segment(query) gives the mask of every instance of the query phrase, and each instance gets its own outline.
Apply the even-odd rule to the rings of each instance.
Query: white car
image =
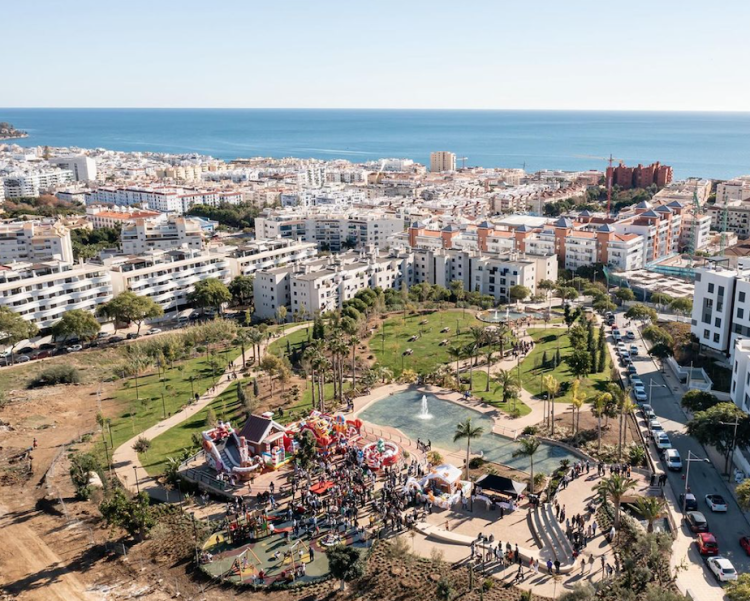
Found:
[[[738,577],[735,569],[731,562],[726,558],[721,556],[717,556],[713,557],[709,557],[706,561],[710,569],[720,582],[725,582],[737,580]]]
[[[631,345],[629,349],[631,356],[638,356],[638,347],[635,345]]]
[[[15,359],[16,364],[17,363],[23,363],[28,362],[31,360],[29,356],[25,355],[18,355]]]
[[[150,328],[147,332],[147,334],[151,335],[160,333],[162,330],[158,328]]]
[[[637,401],[646,401],[648,400],[648,396],[644,388],[635,388],[634,391],[634,395]]]
[[[658,432],[662,432],[664,431],[662,426],[658,419],[651,419],[648,424],[649,430],[653,433],[651,434],[655,434]]]
[[[67,351],[69,353],[81,351],[83,349],[82,345],[73,345],[69,347],[68,346]]]
[[[661,431],[656,433],[654,438],[656,446],[658,450],[664,451],[671,448],[672,446],[668,436],[665,432]]]
[[[634,388],[638,388],[641,387],[645,389],[645,387],[642,381],[639,376],[635,376],[631,377],[631,384]]]
[[[710,509],[714,512],[727,512],[727,504],[723,497],[718,494],[709,494],[705,496],[705,500]]]
[[[674,471],[682,471],[682,465],[681,458],[679,453],[676,449],[670,448],[665,451],[664,458],[665,463],[668,469]]]
[[[629,330],[627,330],[625,336],[626,339],[633,340],[635,339],[635,335],[633,331]]]

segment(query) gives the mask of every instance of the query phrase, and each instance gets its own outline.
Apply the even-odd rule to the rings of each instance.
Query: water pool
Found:
[[[371,404],[357,415],[363,420],[374,424],[397,428],[412,440],[432,441],[433,446],[452,452],[457,451],[465,451],[466,441],[453,442],[453,435],[456,424],[470,417],[474,425],[482,426],[485,432],[480,438],[471,441],[472,455],[483,452],[485,459],[529,472],[529,459],[522,457],[513,458],[512,454],[520,445],[508,438],[492,433],[493,418],[449,401],[442,400],[427,393],[428,406],[431,419],[423,419],[419,417],[421,409],[423,392],[407,390],[384,398]],[[534,457],[535,473],[551,474],[563,458],[575,462],[578,458],[561,447],[542,443]]]

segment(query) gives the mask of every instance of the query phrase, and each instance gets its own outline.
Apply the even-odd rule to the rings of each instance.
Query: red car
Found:
[[[714,556],[719,555],[719,549],[718,544],[714,536],[710,533],[699,533],[696,540],[697,545],[700,554],[706,556]]]
[[[750,555],[750,537],[746,536],[739,538],[739,540],[740,546],[745,550],[748,555]]]

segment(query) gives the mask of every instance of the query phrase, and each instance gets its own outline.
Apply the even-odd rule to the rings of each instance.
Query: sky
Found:
[[[750,61],[750,38],[734,25],[750,21],[750,3],[745,0],[696,1],[692,0],[632,0],[626,3],[579,0],[451,0],[412,0],[364,2],[329,0],[199,0],[100,1],[0,0],[3,25],[0,107],[412,108],[750,111],[750,81],[745,74]]]

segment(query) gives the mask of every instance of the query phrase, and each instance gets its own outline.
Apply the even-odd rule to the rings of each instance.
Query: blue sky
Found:
[[[355,2],[351,1],[169,0],[83,1],[3,0],[1,12],[3,23],[0,107],[229,107],[562,109],[701,110],[750,110],[746,67],[750,64],[750,36],[744,35],[741,24],[750,21],[750,2],[729,0],[708,3],[689,0],[610,2],[582,0],[402,1]]]

